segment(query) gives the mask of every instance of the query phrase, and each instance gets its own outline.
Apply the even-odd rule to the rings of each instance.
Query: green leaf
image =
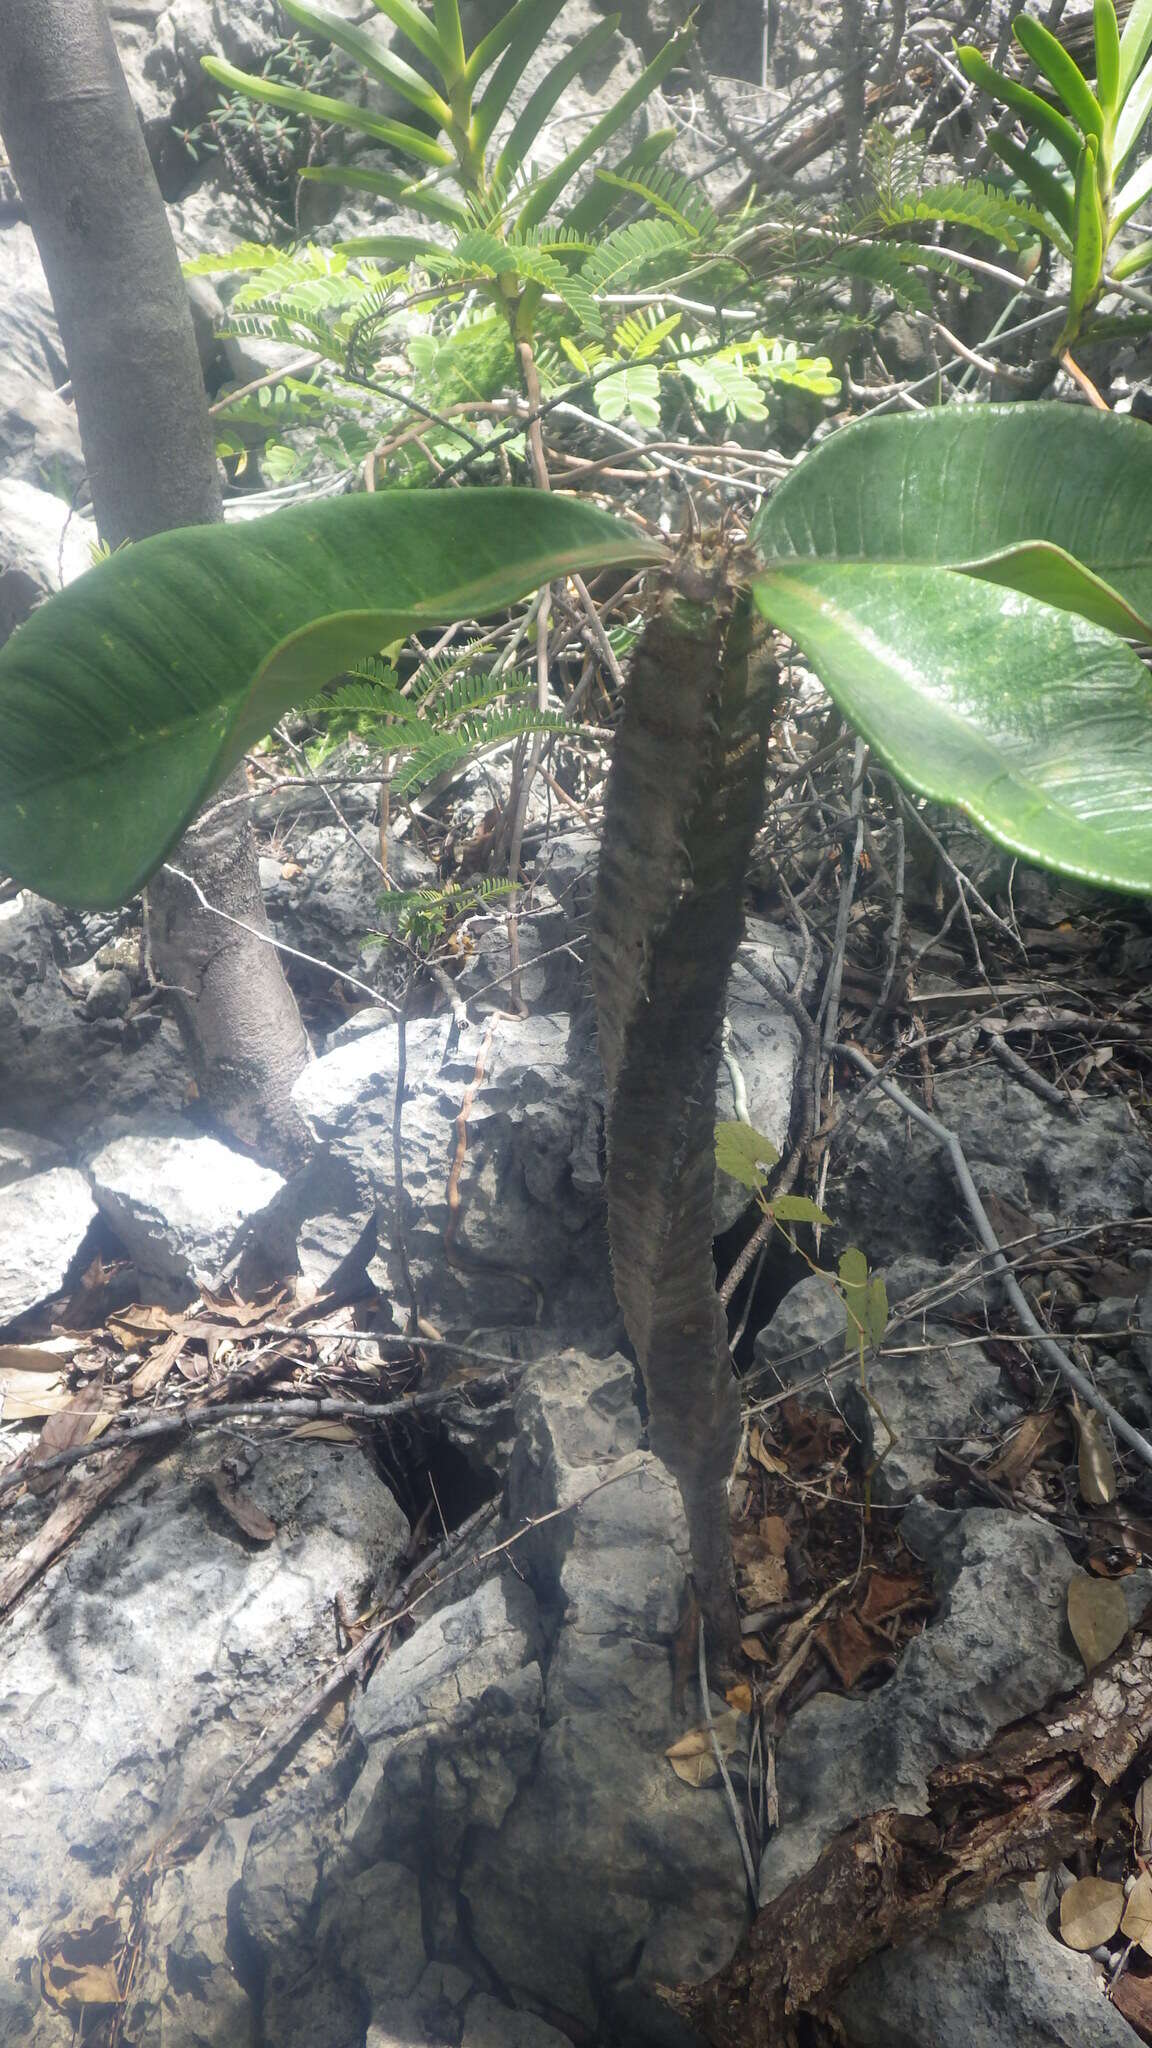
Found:
[[[417,261],[428,256],[442,253],[442,245],[426,238],[394,234],[378,234],[352,238],[338,245],[340,254],[369,257],[395,267]]]
[[[753,587],[761,611],[801,646],[844,713],[905,784],[924,795],[958,805],[1001,844],[1062,874],[1142,894],[1152,893],[1152,684],[1138,658],[1114,634],[1040,598],[1065,582],[1082,608],[1122,606],[1121,593],[1146,613],[1152,567],[1147,518],[1152,447],[1142,423],[1070,407],[1022,406],[948,411],[846,429],[803,464],[754,523],[752,538],[768,565]],[[988,571],[1018,586],[1006,590],[989,580]]]
[[[1072,194],[1066,184],[1053,172],[1038,162],[1034,156],[1003,137],[994,134],[989,139],[992,148],[1026,186],[1043,210],[1050,216],[1070,245],[1074,225]]]
[[[434,0],[434,12],[438,37],[445,55],[446,69],[445,75],[449,83],[455,84],[463,78],[465,70],[465,54],[458,0]]]
[[[298,174],[304,180],[367,191],[445,224],[463,226],[468,218],[466,208],[459,202],[433,192],[425,185],[411,183],[406,177],[396,173],[375,171],[347,165],[304,166]]]
[[[522,31],[525,36],[525,57],[537,46],[563,4],[563,0],[515,0],[515,3],[475,47],[467,59],[465,78],[470,90]]]
[[[1085,139],[1077,172],[1074,193],[1074,223],[1069,312],[1062,338],[1070,340],[1079,330],[1082,317],[1091,305],[1099,290],[1102,276],[1104,241],[1104,227],[1097,178],[1098,145],[1092,135]]]
[[[656,364],[629,364],[618,372],[601,379],[594,389],[594,400],[599,417],[607,421],[614,421],[629,413],[641,426],[655,430],[660,424],[659,368]]]
[[[841,1283],[845,1288],[854,1290],[865,1288],[868,1278],[868,1266],[865,1254],[858,1247],[848,1247],[838,1260],[838,1272]]]
[[[1126,252],[1121,259],[1112,266],[1112,276],[1121,281],[1135,275],[1152,264],[1152,240],[1146,240]]]
[[[996,841],[1032,861],[1072,878],[1152,895],[1152,686],[1138,658],[1118,638],[1067,613],[967,576],[888,564],[798,564],[756,580],[755,597],[764,615],[800,645],[845,716],[906,785],[922,795],[959,806]]]
[[[517,227],[522,230],[539,222],[548,212],[559,195],[584,163],[623,127],[637,107],[646,100],[678,62],[695,31],[687,27],[679,31],[665,44],[655,59],[604,116],[591,127],[586,135],[534,189],[517,221]]]
[[[1114,229],[1122,225],[1138,210],[1152,191],[1152,156],[1149,156],[1114,195],[1112,203],[1111,224]]]
[[[528,4],[515,7],[473,53],[468,66],[469,83],[474,84],[497,52],[484,56],[486,46],[508,29],[504,53],[491,78],[473,115],[471,129],[473,144],[481,154],[486,148],[497,123],[525,72],[528,63],[562,9],[565,0],[528,0]]]
[[[300,0],[280,0],[284,10],[310,34],[328,41],[352,57],[364,71],[393,88],[440,127],[447,128],[451,120],[451,111],[446,101],[410,66],[361,29],[324,7],[303,5]]]
[[[806,1196],[792,1195],[783,1195],[770,1202],[771,1213],[777,1222],[804,1222],[816,1225],[829,1225],[831,1220],[815,1202]]]
[[[750,1124],[740,1121],[724,1121],[717,1124],[715,1135],[716,1166],[748,1189],[757,1190],[765,1183],[765,1170],[779,1163],[780,1154],[772,1142]]]
[[[303,506],[243,524],[187,528],[143,540],[42,604],[0,651],[0,862],[21,884],[80,907],[111,908],[141,887],[236,760],[287,711],[358,659],[418,629],[498,609],[566,570],[661,559],[663,551],[608,515],[572,499],[525,490],[368,493]]]
[[[453,75],[450,55],[436,31],[413,0],[373,0],[373,4],[400,30],[447,82]]]
[[[888,1326],[888,1305],[885,1282],[881,1275],[876,1275],[870,1281],[866,1290],[864,1320],[866,1333],[871,1344],[878,1348],[882,1342]]]
[[[1119,168],[1127,159],[1145,127],[1152,104],[1152,65],[1138,78],[1125,104],[1117,125],[1112,156],[1114,170]]]
[[[1147,511],[1152,499],[1152,437],[1143,423],[1121,416],[1043,403],[939,408],[919,416],[861,422],[840,431],[800,464],[753,519],[750,537],[767,557],[912,564],[966,569],[1082,615],[1121,634],[1152,641],[1152,539]]]
[[[616,37],[620,20],[618,13],[606,17],[575,43],[544,77],[517,118],[512,130],[498,157],[493,174],[496,183],[508,182],[526,163],[532,146],[560,97],[574,78]]]
[[[1054,146],[1071,172],[1075,171],[1081,145],[1081,136],[1074,125],[1038,95],[995,69],[973,45],[957,45],[955,51],[956,59],[966,76],[983,91],[999,99],[1022,117],[1026,124]]]
[[[1069,112],[1085,136],[1094,136],[1098,143],[1103,141],[1104,121],[1100,103],[1075,61],[1052,33],[1033,17],[1022,12],[1013,19],[1013,33],[1025,51],[1063,100]]]
[[[292,86],[245,73],[215,57],[201,57],[202,68],[219,83],[238,93],[326,122],[342,125],[370,135],[427,163],[446,166],[454,162],[450,152],[417,129],[375,115],[349,101],[333,99]]]
[[[1096,94],[1109,126],[1113,126],[1119,109],[1120,50],[1119,29],[1113,0],[1094,0],[1094,40],[1096,71]]]
[[[619,202],[618,189],[604,180],[597,171],[590,187],[567,214],[567,224],[572,231],[582,235],[590,234],[600,227]],[[638,175],[651,168],[676,139],[676,129],[661,129],[645,138],[617,167],[622,178]]]
[[[1122,103],[1126,101],[1136,78],[1152,45],[1152,0],[1133,0],[1120,40],[1119,95]]]

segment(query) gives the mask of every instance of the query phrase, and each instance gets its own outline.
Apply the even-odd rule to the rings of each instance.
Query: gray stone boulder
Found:
[[[78,1257],[97,1212],[88,1183],[81,1174],[68,1167],[56,1167],[15,1180],[0,1189],[0,1328],[56,1295],[63,1286]]]
[[[542,1015],[459,1028],[451,1017],[411,1020],[406,1027],[406,1074],[399,1128],[404,1194],[396,1201],[393,1130],[399,1042],[394,1022],[344,1044],[310,1065],[295,1084],[294,1097],[322,1143],[357,1177],[363,1225],[375,1216],[379,1251],[371,1272],[386,1296],[406,1308],[405,1257],[421,1313],[431,1317],[445,1334],[522,1323],[586,1330],[615,1322],[596,1155],[593,1050],[566,1016]],[[467,1095],[466,1143],[455,1184],[459,1204],[453,1225],[450,1187],[459,1141],[458,1124]]]
[[[1057,1531],[1007,1510],[975,1509],[959,1514],[917,1502],[904,1517],[903,1539],[934,1568],[941,1605],[937,1618],[906,1647],[894,1676],[876,1691],[859,1698],[821,1694],[795,1714],[785,1727],[776,1759],[782,1823],[761,1856],[761,1901],[766,1903],[810,1868],[832,1837],[859,1817],[890,1806],[911,1814],[925,1812],[927,1777],[940,1762],[981,1752],[1000,1729],[1081,1683],[1084,1671],[1066,1623],[1067,1589],[1076,1567]],[[1122,1582],[1134,1622],[1147,1604],[1150,1575],[1140,1571]]]
[[[93,954],[109,931],[108,923],[63,911],[26,891],[0,904],[0,1072],[3,1076],[5,1115],[29,1134],[45,1135],[69,1148],[82,1138],[89,1142],[115,1119],[146,1114],[152,1117],[177,1116],[185,1104],[189,1084],[188,1064],[175,1024],[153,1007],[136,1016],[89,1019],[84,1012],[84,988],[71,992],[64,977]]]
[[[813,1273],[789,1290],[766,1327],[757,1334],[754,1351],[758,1392],[796,1391],[803,1406],[838,1409],[858,1442],[860,1460],[868,1467],[878,1460],[873,1476],[873,1497],[890,1504],[904,1504],[934,1481],[936,1445],[960,1442],[1016,1408],[1001,1397],[1001,1370],[971,1338],[961,1343],[949,1325],[923,1316],[893,1331],[891,1355],[869,1351],[866,1356],[867,1397],[841,1296],[828,1281]]]
[[[121,1876],[218,1795],[264,1730],[331,1655],[333,1601],[340,1595],[354,1612],[378,1594],[408,1540],[406,1520],[359,1448],[285,1439],[255,1444],[245,1434],[199,1436],[136,1478],[77,1538],[6,1622],[1,1757],[5,1774],[5,1903],[0,1915],[0,1980],[25,1984],[38,1944],[48,1929],[81,1929],[122,1902]],[[228,1962],[228,1901],[252,1824],[250,1817],[213,1832],[202,1857],[164,1870],[133,1995],[127,2038],[152,2047],[246,2041],[249,2002]],[[70,2037],[70,2023],[28,1994],[21,2007],[23,2031],[0,2035],[49,2048]],[[270,1542],[254,1543],[220,1501],[219,1480],[275,1525]],[[323,1729],[304,1752],[303,1770],[316,1772],[332,1751]]]
[[[94,566],[90,549],[97,536],[92,521],[70,512],[66,500],[25,479],[18,464],[7,465],[3,445],[3,418],[0,414],[0,463],[7,472],[0,481],[0,642],[1,646],[42,600]]]
[[[144,1280],[177,1305],[190,1300],[201,1287],[215,1291],[226,1283],[286,1183],[281,1175],[212,1137],[186,1126],[145,1122],[119,1134],[88,1158],[87,1169],[95,1199]]]
[[[934,1933],[878,1955],[854,1977],[836,2007],[851,2048],[990,2048],[1135,2048],[1136,2034],[1106,1997],[1089,1956],[1073,1952],[1054,1937],[1033,1909],[1034,1885],[995,1893],[969,1911],[946,1913]]]
[[[569,1353],[530,1371],[517,1398],[518,1443],[510,1480],[508,1529],[568,1506],[517,1546],[516,1565],[439,1608],[380,1664],[354,1708],[341,1777],[279,1802],[251,1831],[233,1925],[262,1985],[262,2026],[278,2048],[337,2048],[356,2014],[380,2048],[416,2041],[551,2044],[550,2026],[569,2039],[601,2029],[616,2039],[615,2014],[653,1984],[706,1975],[728,1956],[747,1917],[740,1854],[720,1788],[692,1791],[673,1775],[663,1751],[686,1724],[674,1698],[671,1651],[684,1597],[685,1530],[676,1488],[639,1446],[632,1371],[619,1357],[597,1361]],[[495,1982],[520,2011],[458,1996],[460,1977],[482,1991]],[[442,2032],[421,2034],[435,1989]]]
[[[1118,1099],[1085,1104],[1082,1118],[1075,1122],[1042,1104],[1033,1093],[995,1067],[984,1066],[943,1073],[935,1083],[935,1115],[959,1136],[978,1188],[987,1188],[1044,1224],[1059,1223],[1065,1227],[1123,1219],[1143,1209],[1143,1183],[1152,1170],[1152,1148],[1134,1129],[1126,1105]],[[836,1224],[836,1246],[856,1242],[878,1268],[908,1253],[939,1260],[975,1242],[945,1149],[931,1135],[875,1089],[836,1162],[826,1205]]]

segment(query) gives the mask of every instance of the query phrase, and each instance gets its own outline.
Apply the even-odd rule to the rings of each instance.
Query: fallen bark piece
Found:
[[[944,1910],[973,1905],[998,1883],[1034,1874],[1093,1844],[1093,1790],[1116,1782],[1152,1737],[1152,1638],[1145,1631],[1147,1613],[1135,1638],[1095,1671],[1076,1694],[1005,1730],[981,1756],[940,1767],[929,1780],[929,1813],[917,1817],[888,1810],[868,1815],[829,1844],[812,1869],[761,1910],[726,1969],[705,1985],[679,1987],[671,1999],[709,2048],[790,2048],[798,2015],[819,2010],[871,1953],[929,1930]]]

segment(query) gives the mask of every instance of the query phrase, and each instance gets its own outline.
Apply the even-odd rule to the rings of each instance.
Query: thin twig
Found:
[[[1152,1444],[1105,1400],[1050,1333],[1043,1328],[1021,1288],[981,1201],[958,1135],[877,1070],[855,1046],[843,1042],[836,1049],[912,1119],[931,1132],[948,1150],[955,1175],[979,1238],[1022,1325],[1036,1340],[1045,1357],[1082,1399],[1108,1422],[1115,1435],[1128,1445],[1143,1463],[1152,1469]]]
[[[701,1615],[699,1622],[698,1645],[698,1679],[703,1711],[711,1742],[714,1758],[721,1776],[727,1800],[739,1843],[747,1881],[754,1906],[758,1904],[758,1880],[755,1862],[752,1856],[743,1820],[717,1736],[712,1713],[707,1672],[704,1619]]]

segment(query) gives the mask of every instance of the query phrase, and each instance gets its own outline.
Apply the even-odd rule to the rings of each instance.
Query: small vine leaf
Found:
[[[1100,1417],[1073,1397],[1071,1405],[1078,1441],[1078,1484],[1081,1498],[1090,1505],[1108,1505],[1117,1498],[1117,1482],[1115,1468]]]
[[[1121,1923],[1121,1932],[1129,1939],[1138,1943],[1146,1953],[1152,1952],[1152,1875],[1145,1871],[1141,1871],[1132,1889],[1128,1894]]]
[[[1060,1931],[1064,1944],[1079,1951],[1089,1951],[1108,1941],[1118,1932],[1125,1909],[1125,1897],[1122,1884],[1093,1877],[1086,1877],[1075,1882],[1063,1893],[1060,1904]]]
[[[1087,1670],[1091,1671],[1104,1662],[1119,1646],[1129,1629],[1128,1609],[1122,1586],[1115,1580],[1096,1578],[1086,1572],[1073,1577],[1068,1589],[1067,1610],[1070,1629]]]
[[[888,1305],[885,1282],[881,1275],[875,1275],[869,1283],[866,1291],[864,1323],[867,1336],[873,1347],[879,1347],[883,1340],[888,1325]]]
[[[860,1289],[866,1287],[868,1276],[867,1260],[863,1252],[856,1247],[848,1247],[841,1256],[838,1263],[839,1278],[843,1286],[848,1289]]]
[[[750,1124],[737,1121],[725,1121],[716,1125],[715,1146],[716,1162],[719,1169],[755,1192],[764,1184],[765,1169],[778,1164],[780,1154],[774,1144]]]
[[[805,1222],[818,1225],[829,1225],[832,1219],[809,1197],[794,1195],[783,1195],[770,1204],[772,1214],[778,1222]]]

